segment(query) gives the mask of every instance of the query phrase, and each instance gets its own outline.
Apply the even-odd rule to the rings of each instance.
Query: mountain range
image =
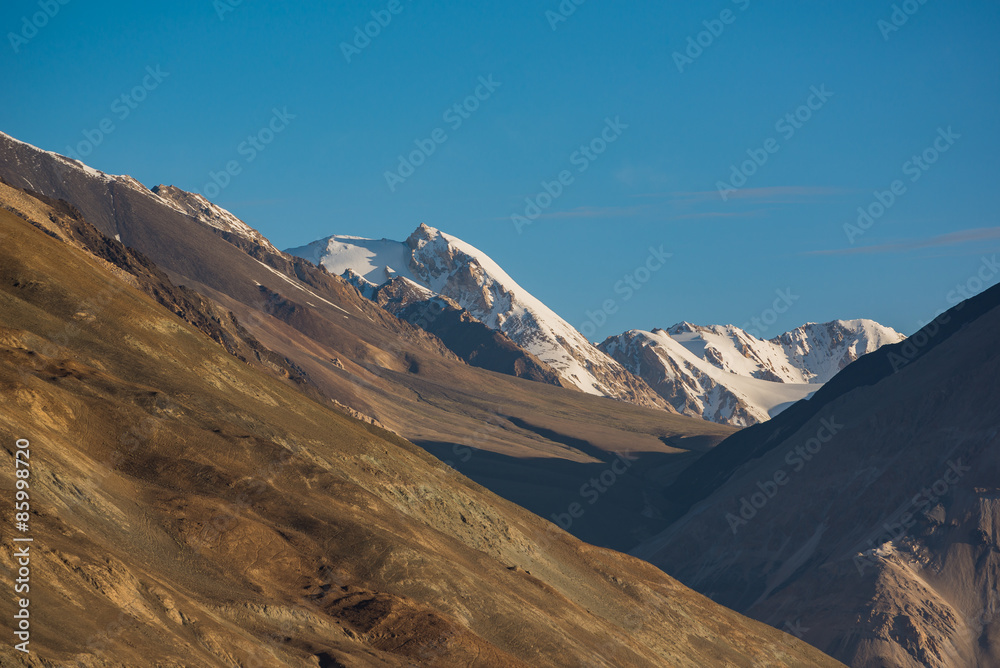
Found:
[[[353,286],[304,261],[283,254],[200,198],[112,176],[0,135],[0,378],[4,442],[31,441],[33,631],[27,665],[412,666],[700,665],[768,660],[787,667],[839,665],[802,642],[713,604],[642,561],[580,542],[558,527],[493,494],[455,470],[471,459],[501,482],[515,477],[514,459],[541,458],[533,475],[547,479],[535,502],[565,508],[582,476],[621,461],[637,471],[647,457],[709,447],[729,432],[708,423],[466,365],[437,338],[360,296]],[[611,523],[608,515],[643,516],[627,508],[642,499],[624,482],[572,528],[612,542],[625,540],[647,520]],[[13,590],[14,556],[3,550],[2,585]],[[26,661],[6,642],[0,650],[3,663]],[[588,443],[562,433],[595,430]],[[661,628],[682,628],[683,635],[663,635]],[[522,476],[521,493],[537,492]],[[12,492],[0,502],[12,514]]]
[[[905,337],[891,329],[869,320],[850,320],[820,324],[810,323],[769,340],[761,340],[735,326],[698,326],[683,322],[666,330],[658,329],[648,332],[633,330],[605,340],[599,348],[618,361],[627,369],[642,378],[679,413],[735,426],[747,426],[770,419],[795,402],[810,397],[820,386],[857,359],[885,345],[902,341]]]
[[[736,327],[691,325],[622,333],[596,345],[525,291],[482,251],[423,224],[404,242],[335,236],[283,253],[251,226],[197,194],[107,174],[0,134],[0,429],[12,458],[16,439],[32,440],[33,655],[25,665],[504,666],[983,666],[1000,664],[1000,532],[996,338],[1000,288],[995,287],[945,313],[909,339],[868,319],[809,324],[766,341]],[[13,588],[14,558],[3,550],[2,586]],[[0,660],[25,663],[5,644]],[[0,506],[11,515],[13,494],[4,492]]]
[[[286,251],[320,266],[354,284],[370,300],[390,286],[404,285],[405,304],[444,299],[467,312],[469,317],[501,333],[549,367],[567,385],[587,392],[652,407],[662,408],[732,426],[747,426],[767,419],[794,402],[805,398],[853,360],[886,344],[899,342],[904,336],[869,320],[837,321],[820,325],[810,323],[766,342],[732,326],[700,327],[686,323],[651,332],[630,331],[595,345],[509,277],[489,255],[454,237],[422,224],[403,242],[336,235]],[[433,332],[434,318],[414,320]],[[389,304],[397,309],[397,299]]]

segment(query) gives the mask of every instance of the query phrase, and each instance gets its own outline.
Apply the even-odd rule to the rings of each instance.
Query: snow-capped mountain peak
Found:
[[[887,344],[900,342],[906,337],[871,320],[837,320],[823,324],[809,323],[769,340],[761,340],[733,325],[698,326],[684,321],[666,329],[654,329],[651,333],[634,330],[606,340],[599,347],[645,380],[679,412],[722,423],[743,426],[769,419],[793,402],[807,397],[854,360]]]
[[[335,235],[286,252],[305,258],[340,276],[353,271],[355,286],[361,280],[377,287],[396,277],[408,279],[438,295],[451,299],[488,327],[500,331],[555,370],[568,383],[587,393],[607,396],[650,406],[665,407],[665,402],[644,383],[596,348],[580,333],[516,282],[487,254],[467,242],[422,223],[403,243],[386,239],[374,240],[342,235]]]

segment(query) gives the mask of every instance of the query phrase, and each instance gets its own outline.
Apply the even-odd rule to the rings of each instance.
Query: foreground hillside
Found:
[[[31,441],[32,654],[26,659],[5,642],[0,651],[3,665],[392,666],[829,666],[840,665],[791,637],[728,611],[636,559],[587,545],[476,485],[400,437],[345,416],[301,394],[296,380],[259,369],[257,357],[241,359],[142,290],[147,283],[58,239],[62,213],[35,203],[37,227],[8,211],[0,211],[0,435],[9,454],[20,437]],[[2,587],[11,592],[14,560],[7,549],[0,553]],[[4,476],[0,510],[11,517],[12,477]],[[125,248],[105,239],[109,252]],[[2,622],[9,635],[10,609]]]
[[[949,310],[902,344],[887,346],[858,360],[831,380],[808,402],[800,402],[769,422],[736,433],[698,461],[663,493],[690,508],[671,527],[635,552],[715,600],[779,628],[796,628],[806,641],[856,668],[894,667],[970,668],[1000,665],[1000,363],[1000,285]]]

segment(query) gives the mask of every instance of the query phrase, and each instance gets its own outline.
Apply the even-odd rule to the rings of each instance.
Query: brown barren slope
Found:
[[[584,544],[471,482],[410,443],[316,403],[283,381],[250,367],[93,259],[6,211],[0,211],[0,440],[10,454],[18,437],[31,440],[31,567],[32,653],[27,660],[5,642],[0,651],[3,665],[394,666],[839,666],[800,641],[726,610],[636,559]],[[12,591],[12,548],[5,532],[0,587]],[[1,513],[11,517],[13,475],[3,476]],[[10,637],[12,601],[5,596],[2,629]]]

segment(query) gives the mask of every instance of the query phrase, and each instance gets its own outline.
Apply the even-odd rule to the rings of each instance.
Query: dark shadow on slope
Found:
[[[614,460],[614,454],[595,446],[588,441],[563,434],[554,430],[535,425],[521,418],[510,416],[503,416],[516,426],[536,434],[550,441],[563,444],[584,454],[607,464]]]
[[[652,452],[635,453],[622,460],[604,451],[594,450],[606,462],[582,463],[552,458],[518,458],[447,442],[417,441],[418,445],[459,472],[495,493],[560,526],[575,536],[591,544],[625,552],[664,529],[673,510],[670,503],[655,490],[663,489],[663,480],[674,477],[698,457],[697,453],[672,454]],[[551,440],[567,444],[575,439],[553,432]]]

